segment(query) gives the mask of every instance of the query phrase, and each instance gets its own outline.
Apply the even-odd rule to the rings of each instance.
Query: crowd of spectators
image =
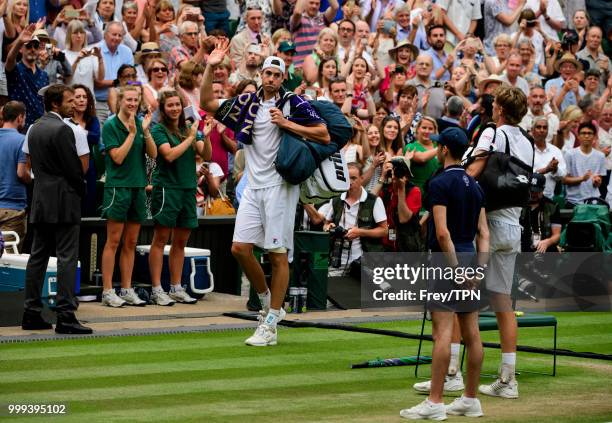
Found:
[[[45,112],[41,94],[46,86],[59,82],[75,88],[74,114],[70,123],[84,131],[89,147],[87,181],[87,193],[82,206],[83,216],[100,216],[108,141],[103,137],[105,123],[119,112],[119,99],[125,87],[136,87],[139,93],[138,120],[151,112],[153,128],[161,119],[159,100],[166,89],[176,90],[183,102],[185,118],[198,125],[198,136],[211,142],[211,162],[198,162],[198,215],[206,215],[212,199],[228,196],[235,208],[247,183],[243,155],[233,132],[204,111],[200,103],[200,87],[207,59],[218,40],[229,39],[231,48],[223,61],[214,67],[213,95],[219,99],[257,90],[261,82],[260,67],[267,56],[276,55],[286,62],[284,88],[313,99],[334,102],[351,121],[355,136],[342,152],[365,192],[381,197],[389,224],[419,230],[427,202],[427,182],[439,169],[437,145],[430,137],[451,126],[463,129],[474,146],[491,119],[495,89],[504,84],[522,89],[528,100],[528,111],[519,125],[535,139],[535,170],[545,176],[544,197],[568,208],[593,196],[611,201],[610,174],[612,167],[612,63],[609,57],[612,44],[612,18],[607,2],[600,0],[572,1],[548,0],[224,0],[48,1],[0,0],[1,63],[0,68],[0,97],[3,124],[0,133],[0,228],[25,230],[25,186],[31,182],[20,146],[27,129]],[[400,182],[391,178],[392,158],[406,158],[411,176]],[[150,194],[157,161],[146,158],[147,190]],[[386,239],[383,243],[386,249],[397,250],[397,243]],[[319,215],[330,218],[333,212],[325,209]],[[367,198],[354,188],[354,198]]]

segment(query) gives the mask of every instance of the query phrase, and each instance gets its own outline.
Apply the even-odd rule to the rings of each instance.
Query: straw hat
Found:
[[[405,47],[409,48],[413,56],[413,58],[416,58],[419,54],[419,50],[417,47],[405,40],[404,40],[397,44],[398,45],[393,48],[388,50],[388,53],[391,58],[395,61],[397,61],[396,56],[397,51],[401,48]]]
[[[562,64],[567,62],[571,63],[575,65],[578,71],[581,71],[583,68],[582,64],[578,61],[574,55],[568,52],[567,52],[563,54],[563,56],[556,62],[555,66],[555,70],[560,73],[560,68]]]
[[[33,41],[35,39],[39,41],[41,43],[50,43],[54,46],[58,45],[57,44],[57,41],[49,36],[48,32],[44,29],[38,29],[33,32],[32,37]]]
[[[478,88],[480,93],[482,94],[489,83],[498,82],[502,84],[506,83],[502,78],[500,75],[493,74],[491,75],[480,82]]]
[[[167,56],[161,52],[159,45],[155,42],[149,42],[142,44],[141,49],[135,54],[134,59],[137,64],[142,64],[143,60],[146,56],[156,54],[154,55],[159,55],[163,57]]]

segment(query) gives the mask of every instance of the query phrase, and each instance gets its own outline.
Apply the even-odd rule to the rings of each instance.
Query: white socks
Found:
[[[510,365],[514,367],[516,363],[516,352],[512,353],[502,353],[502,364],[505,365]]]
[[[171,292],[175,292],[182,291],[183,289],[182,285],[179,283],[177,284],[171,284],[170,291]]]
[[[500,379],[503,383],[507,383],[515,378],[516,352],[512,353],[502,353],[502,362],[500,374]]]
[[[271,294],[268,288],[264,293],[259,293],[257,294],[261,304],[263,310],[266,312],[270,309]]]
[[[458,369],[460,347],[460,343],[451,343],[450,354],[451,352],[450,359],[448,370],[448,375],[454,375],[457,373]]]

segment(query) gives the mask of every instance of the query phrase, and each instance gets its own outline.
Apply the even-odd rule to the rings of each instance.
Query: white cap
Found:
[[[265,59],[265,60],[262,67],[262,70],[264,70],[271,67],[280,70],[283,75],[284,75],[285,71],[285,65],[284,61],[280,58],[275,56],[270,56]]]

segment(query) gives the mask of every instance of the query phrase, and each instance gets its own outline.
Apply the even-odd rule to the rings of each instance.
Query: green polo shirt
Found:
[[[438,159],[435,157],[424,163],[417,163],[411,160],[411,171],[413,175],[411,182],[420,188],[422,193],[426,193],[426,183],[437,170],[440,166]],[[425,152],[430,151],[418,142],[414,142],[405,146],[403,151],[404,155],[408,150],[419,152]],[[434,142],[434,147],[437,146]]]
[[[197,185],[195,156],[195,152],[193,148],[188,148],[182,155],[171,163],[165,160],[160,153],[157,157],[157,164],[156,169],[153,175],[153,185],[166,188],[179,189],[195,189]],[[170,147],[175,147],[181,143],[187,135],[187,131],[185,131],[185,136],[180,138],[175,134],[170,132],[163,124],[159,123],[152,128],[151,133],[158,149],[164,144],[170,144]]]
[[[282,85],[285,89],[289,91],[293,91],[298,87],[299,87],[302,82],[302,78],[290,72],[289,71],[287,79],[285,79]]]
[[[117,165],[111,158],[110,154],[107,153],[105,158],[106,168],[106,178],[105,187],[141,188],[147,186],[146,176],[145,153],[145,147],[144,134],[141,121],[137,117],[136,122],[136,134],[132,145],[125,159],[121,165]],[[102,138],[107,151],[108,152],[114,148],[120,147],[125,141],[129,134],[128,130],[116,115],[106,121],[102,130]]]

